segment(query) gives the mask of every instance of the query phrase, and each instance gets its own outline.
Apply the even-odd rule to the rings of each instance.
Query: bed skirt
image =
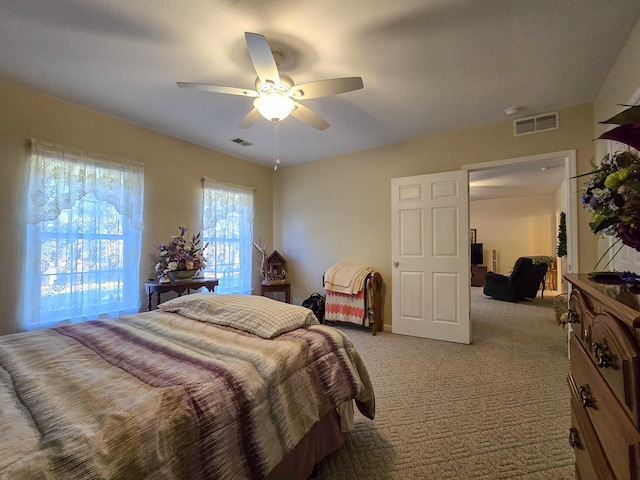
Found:
[[[345,442],[349,434],[341,431],[341,418],[335,409],[313,425],[301,440],[266,477],[267,480],[306,480],[311,476],[316,465],[323,459],[341,447]]]

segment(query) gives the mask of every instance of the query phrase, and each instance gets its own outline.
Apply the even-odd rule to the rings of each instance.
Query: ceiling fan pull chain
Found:
[[[274,120],[274,124],[275,146],[275,159],[274,171],[277,171],[278,167],[278,164],[280,164],[279,153],[279,122],[276,120]]]

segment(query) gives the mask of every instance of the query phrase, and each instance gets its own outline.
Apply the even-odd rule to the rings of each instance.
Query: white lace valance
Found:
[[[119,158],[77,150],[36,140],[31,140],[31,159],[29,176],[30,194],[27,200],[27,223],[32,224],[57,219],[61,212],[72,207],[77,200],[92,192],[98,200],[105,201],[114,206],[121,215],[129,219],[134,229],[141,231],[143,227],[143,217],[144,165]]]

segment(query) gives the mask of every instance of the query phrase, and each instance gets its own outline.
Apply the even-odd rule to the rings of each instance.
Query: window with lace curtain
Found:
[[[203,181],[203,201],[202,234],[203,244],[208,244],[206,251],[207,265],[205,271],[218,279],[219,283],[216,289],[217,293],[251,294],[251,286],[254,208],[252,188],[222,183],[206,178]]]
[[[30,148],[28,191],[27,198],[25,278],[22,314],[22,329],[27,330],[101,318],[111,318],[127,313],[137,312],[139,308],[139,272],[142,226],[144,165],[117,158],[80,151],[32,139]]]

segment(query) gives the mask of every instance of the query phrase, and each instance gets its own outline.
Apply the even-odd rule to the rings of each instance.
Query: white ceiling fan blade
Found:
[[[254,107],[244,118],[237,127],[245,129],[250,127],[259,120],[263,118],[259,111]]]
[[[363,82],[361,77],[345,77],[343,78],[338,78],[314,81],[293,86],[290,91],[293,98],[298,99],[307,99],[324,97],[349,92],[363,88]]]
[[[256,91],[249,89],[245,89],[234,87],[222,86],[206,84],[196,83],[181,82],[177,82],[178,87],[199,90],[207,91],[217,93],[229,94],[252,97],[257,97],[260,95]]]
[[[290,115],[299,120],[319,130],[323,130],[329,127],[329,124],[321,117],[310,109],[300,103],[294,102],[295,106]]]
[[[271,82],[277,84],[281,83],[277,65],[270,48],[265,37],[261,35],[249,32],[245,32],[245,36],[247,45],[251,59],[258,77],[262,83]]]

